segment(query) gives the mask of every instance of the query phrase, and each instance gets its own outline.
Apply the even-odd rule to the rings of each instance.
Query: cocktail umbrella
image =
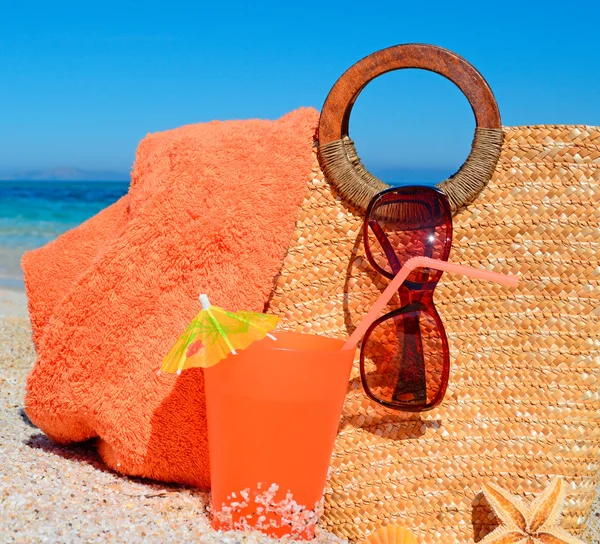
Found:
[[[211,305],[206,294],[201,294],[199,298],[202,305],[202,309],[189,325],[163,360],[160,370],[164,372],[180,374],[184,369],[196,367],[206,368],[214,365],[230,354],[237,355],[236,350],[244,349],[254,342],[268,336],[275,340],[269,332],[277,327],[280,318],[276,316],[245,311],[233,312],[227,311],[222,308]]]

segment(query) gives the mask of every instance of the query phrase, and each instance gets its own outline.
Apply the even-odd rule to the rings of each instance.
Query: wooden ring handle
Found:
[[[360,93],[370,81],[387,72],[407,68],[419,68],[437,73],[445,77],[457,85],[467,98],[473,110],[478,128],[486,128],[501,129],[500,113],[493,93],[483,76],[469,63],[457,54],[440,47],[424,44],[402,44],[378,51],[362,59],[347,70],[336,82],[325,100],[319,123],[319,146],[348,136],[349,119],[354,104]]]

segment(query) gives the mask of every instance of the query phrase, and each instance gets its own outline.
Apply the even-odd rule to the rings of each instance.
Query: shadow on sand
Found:
[[[200,493],[200,490],[188,486],[157,481],[139,477],[134,477],[121,474],[110,469],[102,460],[98,453],[96,444],[97,440],[96,438],[87,441],[74,444],[64,445],[58,444],[49,439],[46,435],[39,433],[32,436],[24,442],[26,446],[46,452],[60,457],[67,460],[90,465],[102,472],[111,474],[123,482],[127,482],[135,484],[142,484],[148,488],[147,493],[133,493],[133,495],[140,496],[155,497],[165,496],[169,493],[188,489],[195,493]],[[123,493],[127,495],[130,493]]]

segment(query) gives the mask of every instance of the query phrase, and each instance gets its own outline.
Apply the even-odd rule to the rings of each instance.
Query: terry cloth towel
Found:
[[[27,381],[26,411],[31,420],[56,442],[67,443],[98,437],[99,452],[108,466],[122,473],[209,488],[209,471],[203,375],[202,369],[187,370],[181,375],[156,375],[161,361],[199,309],[198,294],[206,291],[214,304],[234,310],[263,311],[284,258],[310,176],[313,140],[319,113],[313,109],[299,109],[274,122],[261,120],[213,122],[188,126],[147,136],[138,148],[129,194],[85,223],[42,248],[25,254],[22,263],[35,343],[38,357]]]

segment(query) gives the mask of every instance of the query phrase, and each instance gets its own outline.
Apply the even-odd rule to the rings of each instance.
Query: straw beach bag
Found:
[[[455,214],[451,261],[520,276],[520,286],[514,291],[449,275],[442,277],[435,298],[450,343],[452,364],[448,390],[440,407],[425,413],[392,412],[369,400],[362,391],[357,358],[347,395],[326,493],[325,528],[353,542],[392,520],[413,529],[424,543],[477,542],[498,524],[481,493],[483,483],[493,483],[528,498],[546,488],[552,476],[561,475],[568,484],[568,495],[561,525],[574,534],[583,534],[599,477],[600,420],[600,311],[600,128],[585,126],[502,127],[494,96],[482,76],[467,62],[446,50],[426,45],[401,45],[371,54],[348,70],[334,86],[323,107],[319,131],[319,164],[316,160],[291,243],[267,310],[282,316],[289,330],[344,337],[348,335],[388,283],[372,270],[365,257],[361,237],[365,206],[373,195],[389,186],[365,171],[348,136],[348,122],[353,102],[367,83],[383,73],[399,68],[421,68],[439,73],[459,85],[473,107],[477,127],[471,156],[456,175],[438,185],[448,196]]]

